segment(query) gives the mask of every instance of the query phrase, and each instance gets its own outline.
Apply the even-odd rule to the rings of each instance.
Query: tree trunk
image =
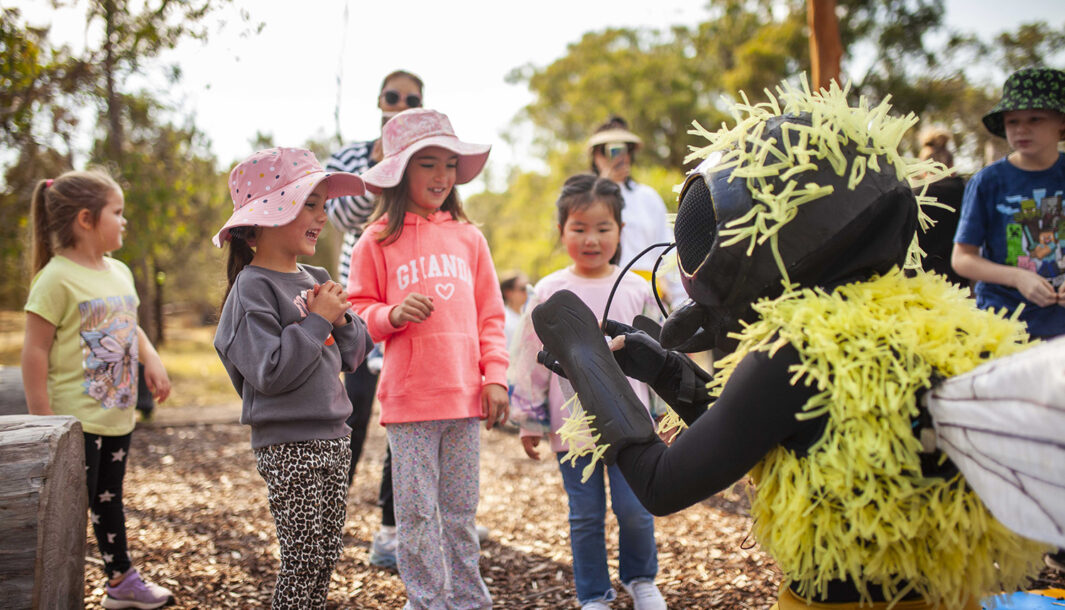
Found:
[[[154,320],[155,324],[154,329],[154,334],[151,338],[153,343],[156,347],[161,346],[165,340],[164,322],[163,311],[164,293],[163,289],[165,274],[160,268],[157,261],[153,258],[153,273],[152,282],[155,288],[153,299]]]
[[[114,42],[116,26],[115,22],[117,9],[113,0],[108,0],[103,3],[105,23],[105,31],[104,48],[105,54],[104,63],[105,81],[107,101],[107,114],[109,130],[108,139],[108,148],[110,160],[121,166],[123,139],[120,104],[115,84],[115,73],[117,61],[115,55]]]
[[[842,49],[836,12],[836,0],[807,0],[808,12],[808,24],[810,32],[811,84],[818,89],[827,88],[833,80],[838,81],[840,74],[840,63],[842,55]]]
[[[0,599],[7,608],[83,608],[87,495],[84,467],[84,439],[80,423],[72,416],[46,416],[13,415],[0,417],[0,532]]]

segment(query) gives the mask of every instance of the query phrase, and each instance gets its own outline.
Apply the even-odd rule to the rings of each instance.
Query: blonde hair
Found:
[[[33,275],[43,268],[59,249],[72,248],[75,244],[74,223],[82,208],[90,212],[93,225],[97,224],[110,192],[121,192],[121,187],[104,168],[93,168],[85,171],[69,171],[52,180],[40,180],[35,187],[31,202],[32,256]]]
[[[941,163],[949,168],[953,166],[953,155],[947,147],[952,141],[953,137],[950,131],[942,127],[935,126],[923,129],[919,135],[919,141],[922,147],[919,152],[918,157],[921,160],[931,159]]]

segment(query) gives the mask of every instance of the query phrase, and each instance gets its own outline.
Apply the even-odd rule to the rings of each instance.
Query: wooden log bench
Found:
[[[80,423],[72,416],[2,415],[0,419],[0,601],[4,608],[83,608],[86,541],[87,497],[84,468],[84,439]]]

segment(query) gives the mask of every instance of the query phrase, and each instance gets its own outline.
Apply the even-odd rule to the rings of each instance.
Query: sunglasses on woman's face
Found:
[[[383,96],[386,103],[390,105],[395,105],[401,100],[401,94],[394,90],[387,90],[383,92]],[[416,108],[421,106],[421,97],[415,94],[408,94],[405,98],[406,105],[410,108]]]

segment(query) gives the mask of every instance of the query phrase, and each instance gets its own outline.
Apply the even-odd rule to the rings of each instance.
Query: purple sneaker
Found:
[[[153,583],[143,581],[136,570],[131,568],[121,583],[113,587],[107,584],[106,593],[102,602],[103,607],[109,609],[123,609],[127,608],[146,609],[158,608],[172,604],[174,600],[172,593],[167,589]]]

